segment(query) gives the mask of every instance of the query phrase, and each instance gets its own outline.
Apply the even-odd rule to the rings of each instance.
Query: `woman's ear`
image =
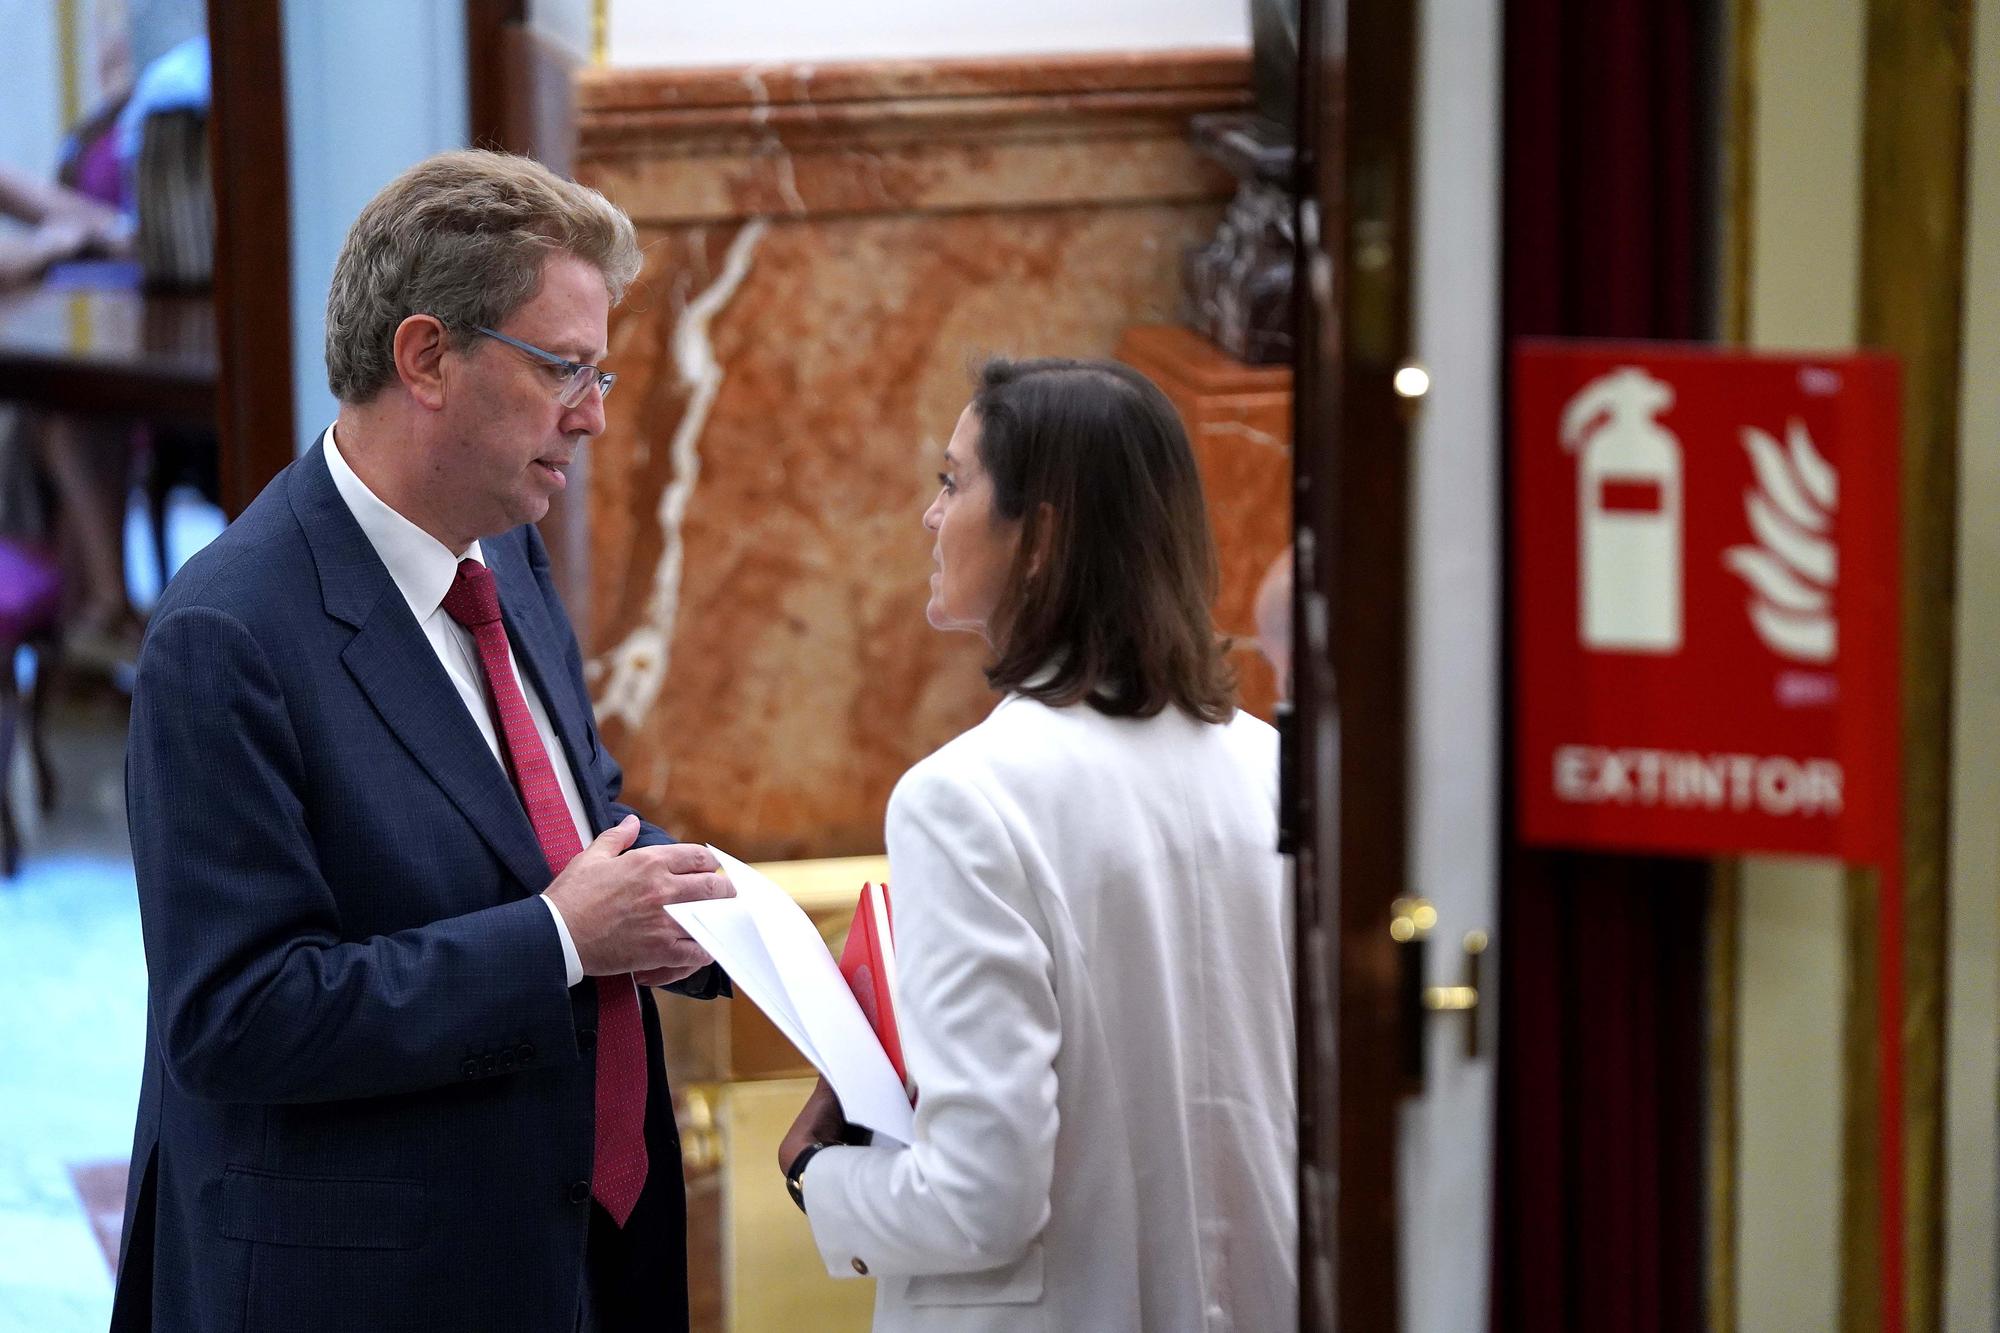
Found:
[[[426,314],[415,314],[405,318],[398,326],[392,342],[393,362],[399,379],[414,398],[426,408],[434,411],[443,409],[445,399],[441,359],[450,346],[446,329],[436,317]]]
[[[1057,512],[1051,503],[1044,501],[1037,508],[1033,548],[1030,552],[1025,576],[1031,580],[1040,574],[1052,550]]]

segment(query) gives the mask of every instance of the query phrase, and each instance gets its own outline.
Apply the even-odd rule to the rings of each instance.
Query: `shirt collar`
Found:
[[[334,427],[329,426],[324,438],[326,461],[336,488],[401,593],[419,625],[435,614],[453,581],[461,557],[484,562],[480,544],[475,540],[462,557],[454,555],[448,548],[373,493],[343,457],[336,442]]]

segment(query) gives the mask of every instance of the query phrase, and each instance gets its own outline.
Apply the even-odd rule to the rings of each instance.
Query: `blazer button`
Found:
[[[496,1072],[499,1066],[498,1056],[489,1053],[481,1062],[481,1071],[489,1075]]]
[[[571,1203],[580,1205],[588,1202],[591,1194],[591,1186],[587,1180],[574,1183],[569,1189],[568,1198]]]
[[[530,1043],[524,1043],[516,1048],[515,1055],[520,1064],[524,1065],[532,1061],[535,1057],[535,1048]]]
[[[461,1073],[468,1078],[475,1077],[479,1074],[480,1064],[478,1058],[467,1058],[461,1066]]]
[[[862,1259],[856,1257],[851,1259],[851,1266],[854,1272],[859,1275],[864,1276],[868,1275],[869,1271],[868,1267]]]
[[[577,1032],[577,1040],[580,1051],[584,1053],[589,1053],[594,1050],[597,1042],[597,1033],[595,1029],[582,1029]]]

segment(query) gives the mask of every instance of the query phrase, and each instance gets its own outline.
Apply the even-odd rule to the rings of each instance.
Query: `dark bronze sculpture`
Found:
[[[1285,363],[1293,356],[1291,299],[1294,235],[1294,133],[1298,68],[1298,0],[1250,0],[1256,111],[1196,117],[1192,129],[1197,146],[1236,175],[1240,185],[1214,238],[1188,253],[1184,266],[1184,322],[1242,361],[1254,364]]]

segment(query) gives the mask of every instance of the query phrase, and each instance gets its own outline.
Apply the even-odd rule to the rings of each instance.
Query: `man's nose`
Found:
[[[601,434],[605,428],[606,420],[603,398],[599,390],[593,386],[585,392],[584,396],[575,407],[567,409],[562,422],[562,428],[565,434],[580,434],[593,437]]]

